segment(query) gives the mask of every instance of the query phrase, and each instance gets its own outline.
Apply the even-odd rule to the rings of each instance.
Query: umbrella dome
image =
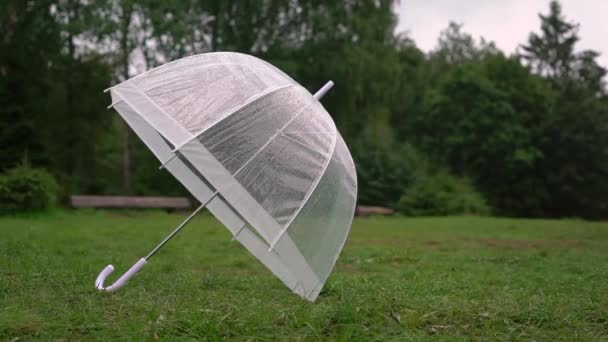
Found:
[[[356,171],[350,154],[331,117],[316,98],[283,72],[261,59],[241,53],[218,52],[197,55],[177,60],[148,71],[110,88],[112,105],[169,172],[228,229],[241,244],[294,292],[311,301],[315,300],[332,269],[347,238],[354,212],[357,188]]]

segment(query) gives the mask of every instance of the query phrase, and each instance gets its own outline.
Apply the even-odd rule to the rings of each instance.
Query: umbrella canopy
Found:
[[[158,67],[110,88],[112,105],[168,171],[202,203],[197,212],[204,206],[231,231],[234,237],[294,292],[311,301],[315,300],[332,269],[347,238],[354,212],[357,188],[355,167],[349,152],[333,121],[316,97],[280,70],[265,61],[245,54],[221,52],[203,54],[181,59]],[[103,289],[103,279],[109,272],[96,282],[99,289]]]

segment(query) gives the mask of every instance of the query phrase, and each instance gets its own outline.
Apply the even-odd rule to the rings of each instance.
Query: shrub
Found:
[[[50,173],[43,169],[38,169],[32,168],[26,164],[10,169],[0,176],[0,214],[40,211],[51,208],[56,204],[59,188],[55,179]]]
[[[484,197],[478,192],[473,187],[468,180],[456,177],[449,174],[446,172],[442,171],[432,175],[428,175],[420,178],[401,198],[398,205],[398,210],[402,213],[409,216],[428,216],[472,214],[483,215],[489,214],[490,210]]]
[[[358,204],[387,206],[394,208],[404,191],[412,185],[417,176],[421,164],[417,153],[411,145],[400,145],[394,144],[387,146],[366,141],[356,143],[353,149],[353,158],[356,164],[358,180]]]

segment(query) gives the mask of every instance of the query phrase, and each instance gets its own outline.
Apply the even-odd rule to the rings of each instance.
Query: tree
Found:
[[[158,7],[159,3],[151,1],[121,0],[103,0],[95,3],[95,17],[100,18],[99,25],[94,28],[95,33],[90,43],[98,46],[98,50],[106,56],[109,64],[113,67],[113,83],[118,83],[126,80],[135,75],[136,73],[131,57],[134,52],[141,51],[147,64],[154,60],[150,56],[155,52],[150,52],[147,48],[151,33],[149,16],[152,10]],[[131,131],[127,123],[116,117],[119,122],[121,149],[121,158],[123,193],[129,194],[133,193],[132,167],[133,142]]]
[[[478,44],[471,35],[462,31],[463,25],[455,22],[450,22],[447,28],[441,31],[438,41],[438,45],[431,54],[432,58],[437,59],[448,65],[454,65],[474,61],[482,60],[485,56],[498,53],[499,52],[493,42],[487,42],[483,37]]]
[[[575,51],[576,44],[579,40],[578,33],[579,24],[570,22],[563,16],[560,3],[554,0],[550,4],[550,10],[548,15],[538,14],[541,21],[541,34],[531,33],[527,45],[521,45],[524,52],[520,55],[532,68],[535,72],[546,77],[553,82],[555,87],[573,80],[594,92],[600,92],[604,90],[603,78],[606,74],[606,70],[597,63],[598,52],[591,50],[585,50],[579,53]]]
[[[522,56],[532,67],[535,72],[554,80],[569,76],[575,59],[574,48],[578,40],[578,24],[567,22],[562,13],[561,5],[556,0],[550,2],[550,11],[548,15],[538,14],[541,21],[541,34],[531,33],[528,39],[528,45],[522,45],[524,52]]]
[[[561,13],[561,7],[557,1],[552,1],[548,15],[540,15],[542,34],[531,33],[527,46],[523,46],[523,57],[536,72],[547,78],[556,95],[556,100],[541,124],[541,149],[544,157],[542,162],[541,169],[546,179],[549,200],[544,207],[545,215],[564,216],[607,217],[608,186],[603,180],[608,174],[608,156],[605,148],[608,144],[608,113],[606,109],[606,93],[604,79],[607,71],[595,61],[599,54],[589,50],[577,53],[575,49],[578,38],[578,24],[568,22]]]
[[[392,1],[355,1],[346,5],[339,3],[327,3],[312,1],[302,1],[302,9],[301,18],[296,18],[295,24],[290,27],[292,34],[267,52],[275,55],[268,58],[272,61],[276,61],[313,92],[330,78],[335,82],[336,86],[323,102],[348,142],[360,136],[363,129],[376,117],[381,121],[389,113],[389,122],[393,121],[394,110],[408,85],[400,78],[406,74],[409,52],[417,51],[419,55],[412,58],[422,60],[421,53],[412,45],[410,40],[396,38],[393,33],[397,18],[392,11]],[[282,51],[277,52],[279,46]]]
[[[44,117],[46,96],[54,85],[54,66],[58,61],[61,51],[60,27],[55,21],[50,9],[53,1],[40,1],[33,3],[13,0],[0,2],[0,23],[2,40],[0,38],[0,75],[2,79],[0,83],[0,172],[15,166],[26,156],[34,166],[46,165],[50,158],[45,152],[45,146],[40,137],[40,127]]]
[[[520,65],[517,59],[498,56],[487,57],[483,62],[463,64],[452,69],[429,94],[427,101],[427,115],[418,125],[421,145],[434,156],[438,164],[447,163],[454,172],[471,178],[484,194],[498,213],[513,215],[539,215],[545,192],[542,188],[542,180],[533,172],[542,154],[538,147],[534,129],[550,104],[550,93],[547,87]],[[528,197],[522,199],[522,193]]]
[[[1,43],[4,53],[0,59],[0,66],[5,82],[0,83],[0,95],[3,113],[0,122],[1,155],[0,168],[10,168],[25,158],[34,166],[48,168],[60,181],[66,192],[85,191],[89,189],[99,189],[100,159],[96,149],[100,137],[105,133],[103,128],[111,121],[104,108],[106,101],[100,90],[108,86],[111,71],[103,60],[96,54],[76,43],[91,32],[90,14],[91,6],[81,1],[61,1],[42,1],[34,3],[8,2],[2,4],[1,15],[6,16],[5,36]]]

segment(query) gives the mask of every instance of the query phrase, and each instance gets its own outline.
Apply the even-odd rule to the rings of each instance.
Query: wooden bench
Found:
[[[85,195],[72,195],[70,198],[70,206],[74,208],[138,208],[151,208],[175,210],[191,209],[191,204],[190,200],[184,197],[164,197],[142,196],[107,196]]]
[[[362,217],[366,217],[372,215],[390,216],[395,214],[394,210],[390,208],[374,206],[369,206],[357,205],[355,211],[355,216]]]

